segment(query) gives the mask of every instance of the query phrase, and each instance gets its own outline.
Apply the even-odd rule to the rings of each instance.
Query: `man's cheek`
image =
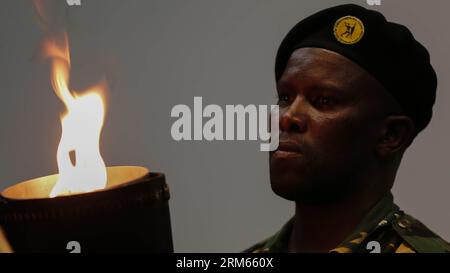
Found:
[[[318,159],[324,163],[324,165],[329,165],[329,167],[338,166],[344,166],[351,158],[355,158],[355,154],[359,153],[360,145],[358,142],[360,140],[354,139],[353,134],[350,134],[338,127],[330,127],[330,129],[325,132],[310,139],[308,146],[311,148],[311,152],[309,155],[313,158]]]

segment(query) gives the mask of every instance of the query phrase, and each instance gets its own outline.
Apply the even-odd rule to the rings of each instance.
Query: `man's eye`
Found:
[[[333,104],[334,103],[333,99],[332,99],[328,97],[319,97],[316,101],[317,104],[321,106],[329,106]]]
[[[329,98],[325,97],[321,97],[320,99],[319,97],[319,103],[322,105],[329,105],[331,101]]]
[[[279,95],[278,96],[278,101],[281,102],[289,102],[290,98],[289,95],[281,94]]]

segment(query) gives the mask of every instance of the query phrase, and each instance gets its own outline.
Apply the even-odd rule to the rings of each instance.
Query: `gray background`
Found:
[[[101,141],[102,153],[107,165],[140,165],[166,174],[173,195],[170,203],[175,250],[181,252],[205,252],[240,251],[276,231],[294,213],[292,204],[274,195],[270,190],[267,154],[259,151],[259,141],[228,142],[174,142],[169,131],[174,120],[170,116],[170,109],[177,104],[193,105],[193,96],[202,96],[204,104],[275,104],[275,95],[273,69],[275,51],[284,35],[297,21],[314,12],[335,4],[353,2],[367,6],[365,1],[235,0],[160,0],[156,1],[82,0],[82,7],[68,7],[63,0],[56,3],[68,25],[72,54],[72,87],[76,90],[90,86],[106,73],[110,87],[107,104],[107,115]],[[26,179],[57,173],[56,150],[60,134],[59,116],[64,108],[49,86],[49,65],[37,59],[38,44],[43,34],[37,23],[30,0],[1,0],[0,8],[0,189]],[[429,48],[439,79],[439,88],[434,117],[428,129],[419,136],[404,158],[393,191],[398,204],[445,238],[450,239],[449,159],[450,147],[446,144],[450,136],[449,83],[450,47],[448,1],[383,0],[379,9],[391,20],[400,22],[410,27],[417,38]]]

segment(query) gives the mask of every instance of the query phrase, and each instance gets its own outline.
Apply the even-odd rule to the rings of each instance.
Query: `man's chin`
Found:
[[[277,179],[271,178],[271,187],[273,192],[277,195],[287,200],[306,205],[328,205],[337,202],[343,198],[344,193],[337,189],[331,189],[334,187],[328,187],[324,185],[315,185],[312,183],[307,183],[306,181],[296,180]]]
[[[280,197],[290,201],[295,201],[296,199],[296,194],[295,194],[287,188],[281,186],[276,183],[271,183],[271,187],[273,192]]]
[[[286,177],[279,179],[275,178],[271,178],[271,187],[273,192],[277,195],[285,199],[292,201],[296,201],[303,198],[308,195],[307,192],[309,192],[307,185],[301,185],[302,181],[297,179],[288,179]]]

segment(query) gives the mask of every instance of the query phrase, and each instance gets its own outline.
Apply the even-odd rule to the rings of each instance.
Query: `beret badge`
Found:
[[[339,19],[335,22],[333,32],[334,30],[334,35],[339,42],[343,44],[350,45],[358,43],[364,35],[364,25],[361,20],[356,17],[352,16],[344,16]]]

